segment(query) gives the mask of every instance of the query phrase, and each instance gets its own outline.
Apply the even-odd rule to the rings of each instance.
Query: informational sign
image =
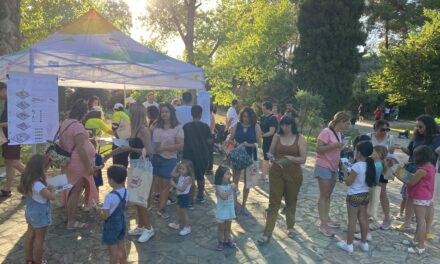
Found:
[[[52,140],[58,129],[59,124],[58,103],[58,93],[57,76],[51,75],[45,75],[26,73],[10,72],[7,87],[8,137],[10,145],[31,144],[45,143],[49,140]]]

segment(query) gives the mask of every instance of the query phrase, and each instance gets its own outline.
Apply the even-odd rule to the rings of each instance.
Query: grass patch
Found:
[[[313,136],[305,136],[306,142],[307,140],[308,151],[314,151],[312,152],[316,151],[317,138]]]

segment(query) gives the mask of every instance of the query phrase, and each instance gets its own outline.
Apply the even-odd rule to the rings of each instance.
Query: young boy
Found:
[[[113,165],[107,169],[108,177],[108,183],[113,189],[105,198],[103,206],[97,210],[101,218],[105,220],[103,227],[103,243],[108,245],[110,256],[110,263],[126,263],[127,254],[125,248],[126,221],[125,214],[125,209],[129,194],[125,187],[125,183],[127,176],[127,170],[121,165]]]

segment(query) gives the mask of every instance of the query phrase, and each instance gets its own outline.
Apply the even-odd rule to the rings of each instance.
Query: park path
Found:
[[[335,244],[340,239],[345,239],[346,231],[346,212],[345,201],[346,187],[339,182],[332,197],[331,217],[343,225],[333,238],[324,237],[318,230],[318,215],[316,203],[318,196],[317,182],[312,176],[315,157],[314,153],[310,153],[307,162],[304,166],[304,180],[299,196],[296,229],[299,235],[293,239],[289,238],[284,230],[285,226],[284,216],[279,216],[271,243],[263,247],[256,243],[263,230],[265,221],[265,209],[268,205],[268,183],[263,183],[251,190],[248,207],[251,213],[250,217],[239,215],[233,226],[233,232],[238,245],[238,250],[216,251],[215,196],[212,177],[208,177],[207,190],[208,198],[206,204],[196,204],[194,210],[189,212],[193,224],[192,233],[186,237],[182,237],[165,225],[175,216],[173,212],[171,219],[166,221],[156,216],[156,208],[153,211],[156,234],[149,242],[142,244],[138,243],[132,238],[127,239],[127,247],[129,254],[129,263],[305,263],[440,263],[440,244],[438,239],[440,235],[439,206],[437,206],[437,220],[435,224],[437,240],[429,243],[427,254],[420,256],[409,255],[401,241],[409,238],[413,233],[404,233],[393,230],[383,231],[379,229],[372,231],[373,240],[370,244],[371,251],[367,253],[358,250],[350,256],[338,249]],[[84,230],[67,231],[60,215],[61,209],[55,209],[53,225],[49,228],[45,248],[48,263],[108,263],[107,249],[101,244],[101,221],[94,212],[82,213],[81,220],[90,222],[90,226]],[[15,193],[11,199],[0,201],[0,263],[22,264],[24,257],[23,246],[26,225],[24,218],[24,203],[19,194]],[[391,202],[391,213],[397,215],[400,198],[399,192],[401,184],[392,181],[389,185],[389,194]],[[365,123],[356,126],[362,133],[371,132],[371,124]],[[130,208],[128,213],[131,227],[135,224],[134,210]],[[100,190],[101,197],[110,190],[106,186]],[[405,139],[400,144],[408,144]],[[400,221],[394,221],[395,226]],[[170,209],[174,211],[174,204]]]

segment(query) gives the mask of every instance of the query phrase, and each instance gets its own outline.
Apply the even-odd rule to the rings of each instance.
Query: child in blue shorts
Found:
[[[128,191],[125,187],[125,183],[127,176],[127,169],[121,165],[114,165],[109,167],[107,171],[109,184],[113,189],[105,198],[102,208],[97,208],[100,216],[104,221],[102,242],[108,246],[110,254],[110,263],[126,263],[127,254],[125,248],[126,221],[125,210],[129,195]]]

